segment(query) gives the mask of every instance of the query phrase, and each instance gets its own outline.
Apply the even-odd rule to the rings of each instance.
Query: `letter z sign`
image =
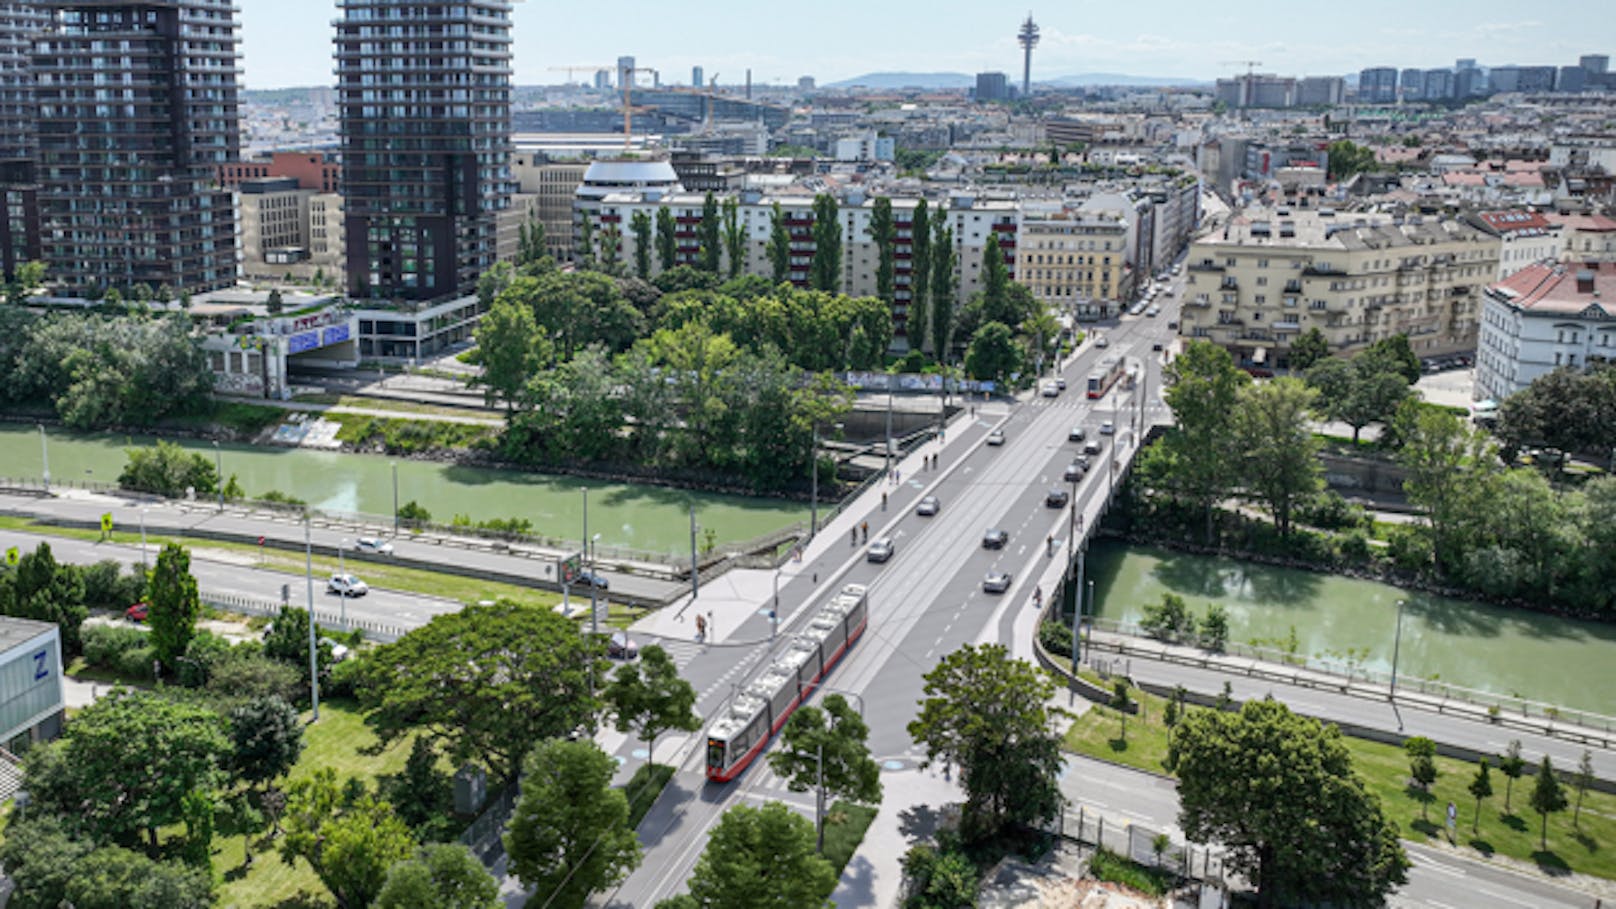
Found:
[[[35,665],[34,678],[35,681],[43,680],[49,676],[48,660],[49,650],[40,650],[33,655],[34,667]]]

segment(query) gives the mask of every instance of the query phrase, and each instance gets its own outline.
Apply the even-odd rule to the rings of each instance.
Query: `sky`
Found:
[[[1582,53],[1616,54],[1616,19],[1607,0],[1555,0],[1545,7],[1508,0],[1245,0],[1241,4],[1185,0],[1157,0],[1144,4],[1063,0],[1030,9],[1043,34],[1033,59],[1033,80],[1093,72],[1208,80],[1246,70],[1246,61],[1260,61],[1259,71],[1290,75],[1340,75],[1376,65],[1430,68],[1470,56],[1487,65],[1575,64]],[[806,74],[824,84],[869,72],[1005,72],[1020,80],[1021,55],[1014,36],[1027,10],[972,0],[820,0],[792,5],[773,0],[623,0],[584,2],[517,0],[513,21],[516,82],[523,85],[561,83],[568,75],[548,67],[614,65],[618,55],[634,55],[639,66],[657,67],[665,84],[688,84],[693,64],[726,85],[741,83],[749,67],[757,84],[792,84]],[[246,87],[265,88],[334,84],[330,44],[337,0],[240,0]]]

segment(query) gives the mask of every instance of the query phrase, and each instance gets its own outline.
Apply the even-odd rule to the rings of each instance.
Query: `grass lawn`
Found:
[[[629,828],[636,829],[655,802],[674,773],[674,768],[666,765],[648,763],[640,766],[623,789],[629,800]]]
[[[347,395],[322,394],[297,395],[294,402],[335,406],[340,406],[413,415],[469,417],[479,417],[495,420],[501,419],[498,413],[479,408],[424,404],[387,398],[376,398]]]
[[[823,857],[832,864],[839,879],[846,865],[861,843],[878,810],[874,807],[837,801],[827,810],[824,832],[825,841]]]
[[[1574,768],[1558,767],[1570,805],[1565,812],[1549,816],[1547,851],[1539,849],[1540,818],[1528,805],[1535,777],[1523,775],[1515,784],[1509,815],[1503,812],[1507,780],[1493,762],[1490,776],[1495,796],[1482,803],[1478,833],[1470,832],[1476,801],[1466,790],[1475,772],[1475,765],[1440,757],[1435,760],[1439,774],[1428,805],[1429,820],[1422,819],[1418,790],[1408,787],[1408,760],[1401,748],[1361,739],[1345,737],[1355,768],[1404,838],[1417,843],[1446,840],[1445,806],[1452,801],[1460,811],[1454,842],[1484,858],[1498,854],[1535,864],[1549,874],[1572,871],[1616,880],[1616,796],[1590,790],[1585,794],[1579,829],[1573,829],[1572,812],[1577,796],[1567,776]],[[1135,688],[1130,696],[1143,702],[1143,716],[1129,716],[1126,743],[1119,738],[1118,712],[1098,706],[1076,720],[1065,736],[1066,750],[1163,774],[1168,734],[1162,719],[1166,700],[1142,694]],[[1541,756],[1527,754],[1528,762]]]
[[[287,866],[274,851],[275,844],[265,839],[257,842],[253,866],[242,874],[243,837],[214,838],[214,866],[223,877],[218,903],[221,907],[334,906],[335,901],[304,860]],[[355,703],[346,700],[322,702],[319,721],[305,727],[305,751],[288,778],[298,779],[322,767],[332,767],[340,777],[357,776],[372,783],[379,774],[399,772],[403,768],[412,746],[407,738],[376,752],[377,738],[364,723]],[[302,892],[308,902],[293,902]],[[306,722],[311,715],[305,710],[303,715]]]

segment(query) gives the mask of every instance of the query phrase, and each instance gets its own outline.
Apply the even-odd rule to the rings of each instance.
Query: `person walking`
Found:
[[[868,522],[866,521],[861,524],[861,528],[863,541],[867,543],[868,539]]]
[[[887,510],[888,502],[888,494],[885,492],[883,492],[881,498],[881,507],[883,512]]]

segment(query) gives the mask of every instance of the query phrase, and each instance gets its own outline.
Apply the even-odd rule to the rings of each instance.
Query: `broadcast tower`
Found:
[[[1040,32],[1030,13],[1022,25],[1018,33],[1018,42],[1024,51],[1023,97],[1030,97],[1030,68],[1033,48],[1038,44],[1040,37]]]

